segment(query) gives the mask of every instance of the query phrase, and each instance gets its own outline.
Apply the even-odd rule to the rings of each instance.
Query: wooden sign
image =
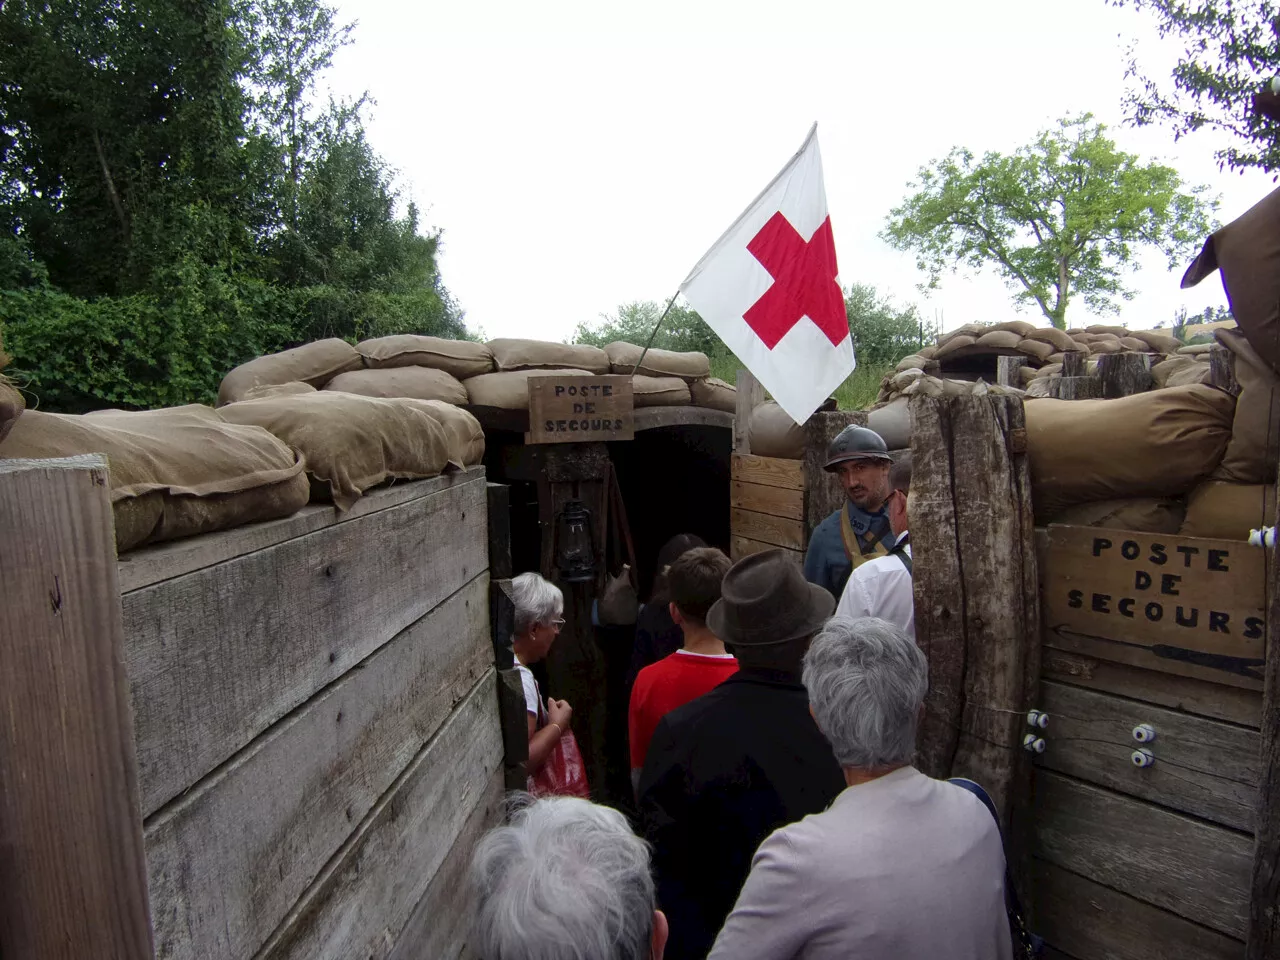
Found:
[[[1159,670],[1161,660],[1176,667],[1195,667],[1261,680],[1265,645],[1265,550],[1239,541],[1223,541],[1077,527],[1050,526],[1041,574],[1045,626],[1118,642],[1130,648],[1146,647],[1152,656],[1150,666]]]
[[[598,376],[557,376],[533,376],[528,379],[530,428],[526,441],[534,444],[634,440],[634,404],[632,379],[624,375]]]

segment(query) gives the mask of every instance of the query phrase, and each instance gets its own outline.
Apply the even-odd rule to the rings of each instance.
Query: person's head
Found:
[[[908,450],[902,454],[889,469],[888,480],[890,491],[887,507],[890,524],[896,537],[908,530],[908,511],[912,466],[911,454]]]
[[[833,618],[813,640],[804,659],[802,681],[807,690],[814,719],[829,742],[838,761],[846,769],[881,770],[910,764],[914,755],[917,727],[928,684],[927,660],[910,636],[893,624],[874,618],[857,619]]]
[[[890,491],[888,477],[891,461],[885,441],[874,431],[866,427],[850,425],[837,435],[828,448],[825,470],[837,474],[850,502],[861,509],[873,512],[879,510],[888,498]]]
[[[472,860],[471,879],[476,899],[472,945],[476,955],[493,960],[562,960],[587,957],[597,960],[660,960],[668,934],[665,917],[656,908],[648,845],[635,835],[620,812],[578,798],[553,797],[527,802],[515,811],[509,824],[490,831],[479,843]]]
[[[659,550],[655,563],[651,595],[665,594],[668,590],[667,573],[671,564],[682,555],[692,549],[706,547],[706,542],[695,534],[683,533],[672,537]]]
[[[709,547],[699,547],[684,552],[668,567],[667,582],[673,620],[682,627],[697,629],[705,628],[708,611],[720,599],[723,578],[733,564],[721,550]]]
[[[517,575],[512,581],[512,597],[515,610],[515,633],[514,640],[517,654],[523,663],[528,664],[545,658],[564,623],[562,616],[564,608],[563,594],[557,586],[533,571]]]

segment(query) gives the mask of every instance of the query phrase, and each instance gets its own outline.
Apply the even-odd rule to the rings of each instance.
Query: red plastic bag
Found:
[[[538,772],[528,778],[528,791],[535,796],[573,796],[590,800],[590,791],[584,764],[576,739],[571,731],[566,730],[561,737]]]

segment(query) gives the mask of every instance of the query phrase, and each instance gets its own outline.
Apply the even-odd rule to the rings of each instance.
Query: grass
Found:
[[[876,366],[858,366],[853,373],[834,393],[840,410],[859,410],[875,404],[882,378],[894,369],[893,363]],[[733,384],[738,370],[743,366],[736,357],[726,350],[710,355],[712,376]]]

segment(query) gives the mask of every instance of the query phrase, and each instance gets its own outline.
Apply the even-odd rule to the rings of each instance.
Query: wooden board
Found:
[[[733,480],[800,491],[804,489],[803,461],[763,457],[751,455],[733,454],[731,468]]]
[[[486,568],[486,489],[482,476],[472,481],[124,595],[127,664],[135,720],[143,812],[148,815],[221,764],[270,725],[335,680]]]
[[[736,396],[734,420],[734,454],[746,455],[750,453],[750,422],[754,409],[765,400],[765,391],[763,387],[747,369],[738,369],[736,377]]]
[[[1259,767],[1258,733],[1240,727],[1057,683],[1044,682],[1039,706],[1050,715],[1050,725],[1044,735],[1048,746],[1038,762],[1042,767],[1243,831],[1252,831]],[[1132,752],[1140,746],[1133,739],[1132,730],[1143,722],[1156,730],[1156,741],[1145,745],[1157,758],[1153,767],[1139,768],[1132,763]]]
[[[1047,648],[1114,662],[1171,675],[1196,679],[1215,685],[1260,693],[1263,683],[1257,679],[1208,666],[1202,666],[1160,655],[1150,647],[1117,640],[1094,637],[1065,630],[1045,628],[1043,635],[1043,645]]]
[[[787,555],[793,558],[797,564],[803,566],[805,554],[801,551],[779,548],[774,545],[734,535],[731,539],[731,545],[730,558],[735,562],[747,556],[768,550],[783,549]]]
[[[1079,782],[1041,769],[1035,776],[1033,853],[1046,861],[1232,937],[1243,938],[1248,911],[1248,890],[1253,844],[1248,836]]]
[[[1033,863],[1032,886],[1036,932],[1068,956],[1091,960],[1240,960],[1243,943],[1038,859]]]
[[[1043,677],[1179,710],[1184,712],[1244,725],[1257,729],[1260,723],[1261,697],[1257,691],[1142,668],[1045,647],[1043,654]]]
[[[489,673],[470,691],[445,724],[360,824],[258,955],[259,960],[347,960],[354,957],[380,956],[396,942],[477,806],[492,802],[492,785],[502,768],[502,747],[495,702],[494,674]]]
[[[805,541],[803,521],[782,518],[735,508],[730,509],[730,529],[733,536],[754,540],[794,550],[803,550]]]
[[[158,960],[220,956],[250,956],[260,947],[336,851],[473,686],[490,668],[492,649],[488,628],[488,577],[483,573],[258,739],[222,769],[154,817],[146,832]]]
[[[534,444],[592,442],[632,440],[635,434],[633,383],[631,376],[619,375],[593,376],[569,376],[558,375],[530,377],[528,381],[529,401],[529,432],[525,441]]]
[[[1239,542],[1206,540],[1086,528],[1050,526],[1042,573],[1046,626],[1149,648],[1158,661],[1173,661],[1260,680],[1264,648],[1264,550]]]
[[[799,521],[804,519],[804,496],[803,491],[761,484],[743,482],[735,480],[731,482],[730,499],[731,507]]]
[[[74,960],[82,957],[151,960],[152,948],[132,727],[122,660],[123,633],[114,560],[115,539],[106,460],[98,455],[55,460],[0,460],[0,536],[5,564],[0,576],[0,857],[0,951],[7,960]]]

